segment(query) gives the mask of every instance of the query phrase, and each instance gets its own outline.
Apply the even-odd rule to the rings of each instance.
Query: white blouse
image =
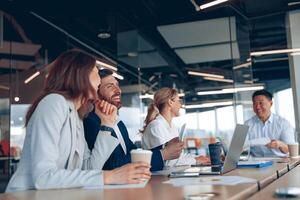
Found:
[[[56,189],[78,187],[98,187],[104,184],[102,169],[106,161],[119,143],[118,140],[105,131],[99,131],[95,144],[94,149],[90,151],[84,138],[83,122],[80,118],[73,102],[58,94],[49,94],[41,100],[33,113],[26,128],[26,135],[21,158],[18,168],[10,180],[5,192],[10,192],[34,189]]]
[[[172,139],[179,136],[179,130],[172,122],[171,127],[165,118],[161,115],[158,115],[155,120],[149,123],[145,130],[145,131],[142,136],[142,147],[145,149],[151,149],[161,145],[163,145]],[[171,167],[177,165],[189,165],[196,164],[196,161],[194,157],[190,154],[184,154],[182,153],[178,159],[177,159],[166,161],[165,166],[167,166]]]

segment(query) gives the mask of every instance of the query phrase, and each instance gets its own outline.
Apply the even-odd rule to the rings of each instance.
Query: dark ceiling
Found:
[[[276,0],[232,0],[226,3],[201,11],[196,11],[190,0],[164,1],[153,0],[111,1],[62,1],[1,0],[0,8],[13,17],[23,28],[25,33],[32,43],[41,45],[40,54],[44,54],[46,48],[50,58],[54,58],[63,50],[75,47],[80,47],[100,57],[113,60],[118,62],[119,73],[126,77],[121,81],[121,85],[131,85],[139,83],[143,83],[152,88],[156,88],[164,86],[176,87],[186,92],[188,101],[195,101],[195,92],[207,88],[229,86],[233,84],[206,80],[200,77],[187,75],[188,69],[220,74],[228,78],[243,76],[248,80],[253,80],[257,83],[268,83],[274,80],[283,80],[289,84],[288,55],[282,54],[256,57],[252,57],[252,73],[248,76],[249,70],[240,74],[233,72],[232,67],[241,63],[245,63],[251,52],[264,50],[283,49],[287,48],[286,35],[285,15],[288,10],[299,9],[300,4],[290,5],[287,4],[298,1]],[[200,29],[196,29],[199,21],[218,19],[222,18],[231,20],[230,16],[235,16],[236,39],[230,31],[230,39],[226,42],[185,46],[183,42],[177,40],[168,35],[169,29],[173,30],[174,35],[181,35],[174,24],[180,24],[186,28],[187,37],[189,32],[197,31],[198,37],[210,39],[210,34],[220,36],[224,30],[215,30],[213,22],[206,33]],[[229,45],[231,53],[231,58],[218,56],[216,51],[216,56],[196,56],[198,48],[209,48],[214,45]],[[11,24],[11,19],[7,18],[5,23],[4,40],[24,42]],[[33,68],[38,68],[39,64],[34,55],[28,56],[12,55],[16,59],[29,61],[34,60]],[[104,30],[109,31],[112,36],[107,39],[101,39],[97,37],[98,33]],[[237,45],[239,56],[234,58],[234,45]],[[200,5],[207,1],[199,0],[195,2]],[[11,56],[2,52],[2,58]],[[186,42],[190,38],[183,38]],[[140,73],[141,79],[137,78]]]

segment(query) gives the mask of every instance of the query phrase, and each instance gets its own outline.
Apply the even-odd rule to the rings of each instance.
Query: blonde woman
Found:
[[[142,144],[143,148],[147,149],[151,149],[166,143],[170,140],[179,136],[179,131],[177,127],[172,123],[172,118],[179,116],[179,111],[182,106],[181,100],[178,95],[178,93],[175,89],[169,88],[162,88],[156,92],[152,104],[149,106],[147,115],[145,120],[145,124],[144,128],[142,132]],[[166,165],[168,166],[192,164],[207,163],[209,162],[209,159],[203,156],[195,157],[190,154],[183,154],[177,159],[167,161]]]

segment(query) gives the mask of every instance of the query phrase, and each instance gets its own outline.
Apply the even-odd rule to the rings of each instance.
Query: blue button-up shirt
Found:
[[[245,124],[249,126],[248,137],[249,140],[251,140],[259,138],[266,138],[270,140],[274,139],[275,140],[279,140],[285,143],[286,144],[293,143],[295,142],[294,135],[294,129],[287,120],[283,118],[278,115],[271,113],[271,114],[267,121],[264,123],[255,115],[250,119],[245,122]],[[264,146],[251,146],[251,153],[253,156],[266,157],[271,157],[276,156],[283,157],[288,155],[286,154],[285,154],[278,149],[271,149],[263,145]]]

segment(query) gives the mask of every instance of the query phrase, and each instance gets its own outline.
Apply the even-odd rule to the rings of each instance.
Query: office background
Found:
[[[220,137],[229,144],[236,123],[242,123],[253,115],[251,97],[253,91],[265,88],[274,94],[273,112],[283,116],[299,131],[300,81],[296,74],[300,75],[300,39],[299,35],[300,1],[272,0],[233,0],[207,9],[197,10],[195,6],[202,1],[161,1],[153,0],[78,2],[64,1],[39,1],[1,0],[0,5],[0,135],[2,152],[1,171],[1,184],[3,189],[16,165],[17,160],[21,153],[26,132],[24,126],[25,115],[29,105],[41,90],[47,71],[47,64],[51,63],[60,53],[68,49],[77,48],[90,53],[97,57],[99,67],[114,69],[121,86],[123,106],[120,111],[120,115],[128,127],[132,140],[137,141],[141,138],[138,133],[141,128],[154,92],[160,87],[172,87],[177,89],[184,102],[181,116],[175,120],[178,125],[187,124],[187,137],[203,140],[213,136]]]

